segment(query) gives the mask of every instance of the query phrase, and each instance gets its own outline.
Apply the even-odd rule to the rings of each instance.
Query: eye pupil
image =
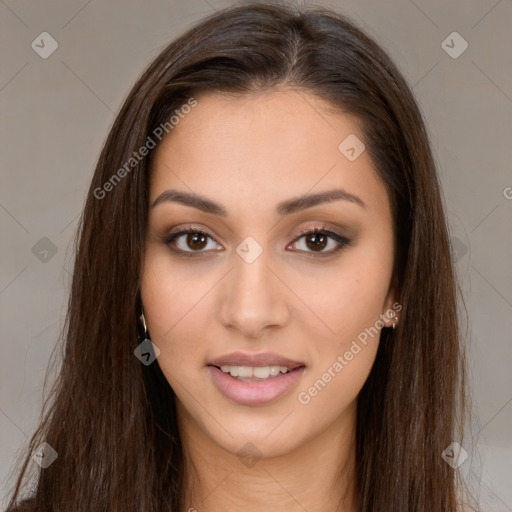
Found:
[[[207,238],[204,234],[196,233],[192,233],[194,234],[189,234],[187,237],[187,245],[192,249],[201,249],[205,247],[207,243]],[[193,246],[188,242],[192,241]]]
[[[315,251],[319,249],[321,250],[325,248],[327,239],[326,235],[314,233],[307,237],[307,245],[310,249],[315,250]]]

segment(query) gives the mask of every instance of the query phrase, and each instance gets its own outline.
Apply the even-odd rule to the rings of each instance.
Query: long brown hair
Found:
[[[366,148],[389,194],[394,222],[396,257],[393,279],[403,308],[397,330],[383,329],[375,363],[358,399],[357,432],[357,489],[360,511],[399,512],[456,512],[462,478],[440,455],[455,440],[462,444],[468,400],[465,381],[465,358],[457,312],[457,284],[438,177],[422,115],[404,78],[382,48],[345,16],[320,7],[310,8],[277,3],[252,2],[225,9],[208,17],[166,47],[146,69],[125,100],[102,149],[77,230],[75,261],[66,321],[62,331],[62,364],[21,467],[9,507],[25,499],[19,510],[91,512],[182,511],[183,457],[172,390],[157,364],[143,365],[133,354],[140,341],[138,318],[141,308],[139,287],[147,220],[150,156],[125,165],[146,144],[149,136],[187,102],[209,92],[240,94],[283,86],[318,95],[340,112],[352,115],[360,122]],[[45,440],[58,454],[57,460],[26,483],[32,453]]]

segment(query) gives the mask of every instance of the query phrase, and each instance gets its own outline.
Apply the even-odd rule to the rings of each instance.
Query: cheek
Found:
[[[310,271],[302,280],[303,298],[312,314],[304,315],[300,321],[306,325],[311,339],[322,340],[336,350],[342,350],[344,346],[366,329],[374,326],[380,315],[384,313],[384,306],[391,278],[392,260],[370,247],[362,247],[346,255],[337,266],[330,269],[326,277],[325,271],[319,271],[316,276]],[[327,284],[320,286],[322,281]],[[317,334],[313,335],[315,329]]]
[[[203,365],[204,349],[208,328],[203,324],[208,317],[205,309],[208,305],[207,295],[214,282],[211,276],[202,278],[194,277],[188,274],[187,270],[182,271],[169,267],[169,259],[155,251],[147,253],[141,280],[141,296],[144,307],[144,313],[152,342],[160,349],[161,353],[158,359],[158,363],[170,383],[184,372],[184,367]]]
[[[312,342],[311,347],[312,365],[297,398],[305,414],[315,417],[322,415],[322,424],[326,424],[335,419],[357,396],[369,374],[377,353],[381,330],[376,323],[381,313],[388,286],[387,272],[374,274],[363,270],[358,264],[338,272],[325,293],[319,294],[314,306],[318,315],[329,328],[321,325],[324,335],[319,336],[319,323],[316,317],[310,316],[307,325],[302,325],[307,336]]]
[[[342,259],[336,269],[330,272],[329,284],[320,291],[312,286],[311,274],[303,284],[310,293],[308,297],[310,308],[315,311],[316,316],[310,315],[301,320],[307,337],[314,342],[311,347],[312,363],[311,370],[300,391],[299,402],[308,412],[317,411],[326,416],[325,421],[332,420],[357,397],[369,374],[377,353],[382,325],[379,321],[388,291],[392,268],[392,254],[382,250],[385,245],[377,243],[378,237],[370,244],[360,245]]]
[[[326,425],[333,423],[339,416],[343,414],[356,399],[360,391],[367,379],[375,359],[377,344],[369,345],[365,347],[359,343],[359,347],[350,344],[347,351],[336,354],[328,364],[322,367],[321,371],[305,380],[305,385],[298,392],[297,398],[299,410],[303,416],[306,423],[311,422]],[[351,353],[351,360],[347,360],[347,353]],[[319,426],[312,425],[311,430]]]

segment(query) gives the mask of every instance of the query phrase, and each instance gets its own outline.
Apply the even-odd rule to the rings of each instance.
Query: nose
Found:
[[[228,273],[221,288],[220,307],[219,315],[221,323],[226,327],[237,329],[244,337],[256,339],[263,336],[268,327],[284,326],[288,322],[290,315],[288,301],[290,294],[283,282],[275,275],[280,273],[274,269],[269,257],[268,253],[265,249],[262,254],[253,262],[249,263],[235,253],[233,257],[234,268]]]

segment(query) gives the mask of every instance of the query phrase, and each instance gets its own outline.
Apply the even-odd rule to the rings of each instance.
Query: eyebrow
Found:
[[[335,189],[327,191],[303,196],[284,201],[278,204],[276,210],[277,214],[281,216],[288,215],[324,203],[339,200],[347,201],[356,204],[365,209],[366,205],[362,199],[342,189]],[[160,194],[153,203],[151,208],[155,208],[158,205],[167,202],[175,202],[198,209],[204,212],[224,217],[229,216],[226,208],[210,199],[196,194],[175,190],[169,189]]]

